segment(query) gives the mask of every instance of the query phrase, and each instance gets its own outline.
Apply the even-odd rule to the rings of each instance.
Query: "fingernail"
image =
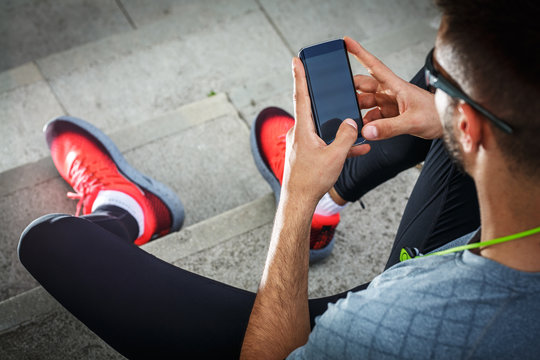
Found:
[[[363,131],[363,135],[366,139],[371,140],[378,138],[376,137],[378,136],[376,127],[372,126],[366,126]]]
[[[356,129],[358,128],[357,125],[357,124],[354,120],[350,119],[346,119],[343,121]]]

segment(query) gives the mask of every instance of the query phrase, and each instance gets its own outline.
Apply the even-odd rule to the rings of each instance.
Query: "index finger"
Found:
[[[380,84],[386,87],[391,88],[399,86],[401,83],[401,79],[397,76],[385,65],[377,58],[362,47],[359,43],[348,37],[343,37],[346,44],[347,51],[354,55],[356,58]]]
[[[295,124],[296,128],[301,131],[308,131],[315,132],[315,128],[311,112],[311,103],[309,95],[305,73],[302,61],[298,58],[294,57],[292,62],[294,81],[294,95],[293,102],[294,100]]]
[[[372,77],[373,76],[363,75],[354,75],[353,80],[356,90],[358,90],[365,93],[374,93],[378,91],[379,89],[379,82]]]

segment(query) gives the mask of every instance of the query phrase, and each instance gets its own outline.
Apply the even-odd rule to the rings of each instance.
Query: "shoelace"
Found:
[[[278,150],[277,156],[274,156],[272,160],[272,165],[273,169],[282,169],[283,171],[285,157],[286,147],[286,134],[283,134],[278,136],[278,140],[277,144]],[[278,179],[281,183],[282,179]]]
[[[96,161],[90,161],[86,162],[84,156],[80,159],[75,159],[69,171],[69,177],[75,192],[68,192],[67,197],[71,199],[78,200],[75,216],[79,216],[82,208],[87,197],[102,188],[106,185],[111,183],[120,176],[116,171],[112,171],[109,167],[93,169],[100,164]]]

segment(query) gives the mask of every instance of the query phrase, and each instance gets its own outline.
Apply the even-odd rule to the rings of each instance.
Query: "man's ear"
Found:
[[[468,104],[463,102],[458,105],[459,117],[457,125],[458,138],[462,145],[463,150],[465,153],[476,152],[484,140],[483,138],[484,134],[484,126],[485,122],[481,115]]]

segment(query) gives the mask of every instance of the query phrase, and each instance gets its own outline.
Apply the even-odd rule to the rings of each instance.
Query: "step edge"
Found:
[[[153,255],[169,263],[174,263],[181,259],[185,258],[204,250],[211,248],[229,240],[239,235],[256,229],[273,221],[275,210],[275,202],[273,193],[267,193],[261,197],[198,223],[191,225],[185,229],[144,245],[142,248]]]
[[[5,334],[9,333],[37,319],[47,315],[62,307],[42,286],[37,287],[0,302],[0,337]]]
[[[223,92],[210,97],[184,105],[175,111],[135,124],[130,125],[109,134],[122,153],[163,138],[227,115],[238,116],[236,110]],[[49,155],[36,161],[24,164],[4,171],[0,173],[0,198],[22,189],[34,186],[59,176]],[[153,129],[151,133],[147,132],[141,132],[140,128],[149,125]],[[126,137],[126,132],[133,135]]]
[[[0,94],[12,91],[18,88],[36,83],[41,81],[45,81],[38,68],[34,62],[31,61],[26,63],[2,72],[0,72]]]

